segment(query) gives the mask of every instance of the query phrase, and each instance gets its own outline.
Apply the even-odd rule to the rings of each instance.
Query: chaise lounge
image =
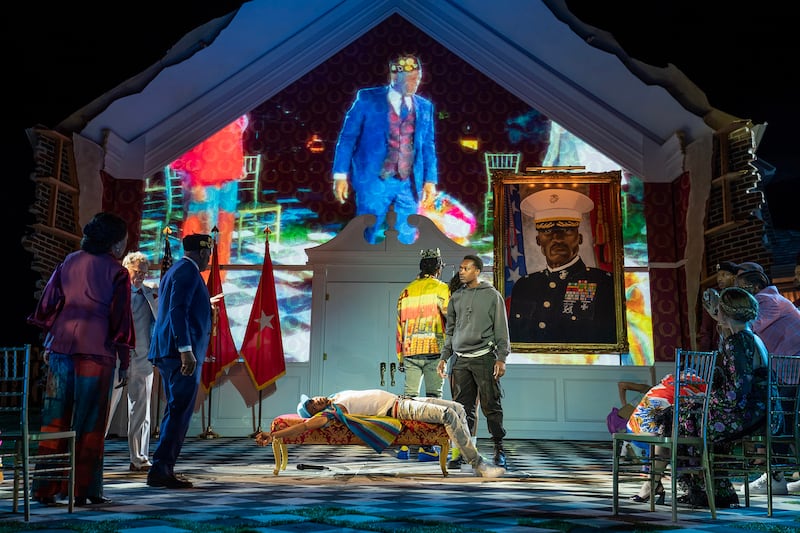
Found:
[[[288,463],[288,444],[367,445],[364,441],[357,437],[343,424],[337,421],[333,421],[322,428],[308,431],[293,437],[275,438],[272,443],[275,460],[274,475],[278,475],[281,470],[285,470]],[[401,446],[441,446],[439,461],[443,476],[447,477],[447,457],[449,450],[449,438],[443,425],[410,420],[401,420],[403,428],[391,445]],[[285,414],[274,418],[270,428],[273,432],[303,423],[305,419],[296,414]]]

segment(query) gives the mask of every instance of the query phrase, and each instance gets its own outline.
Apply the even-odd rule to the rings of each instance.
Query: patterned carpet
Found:
[[[409,460],[398,460],[393,449],[380,455],[360,446],[289,446],[289,466],[275,477],[272,448],[259,448],[248,438],[203,439],[189,436],[177,469],[195,483],[195,489],[172,491],[147,487],[144,474],[128,472],[127,442],[122,439],[107,440],[105,491],[112,504],[77,508],[71,516],[64,505],[49,507],[33,504],[31,522],[25,525],[20,512],[11,513],[10,478],[0,484],[0,531],[118,531],[142,533],[173,531],[347,532],[360,531],[486,531],[502,533],[558,531],[654,531],[678,529],[701,531],[800,531],[800,495],[774,497],[774,517],[766,518],[766,496],[753,496],[750,508],[718,510],[718,520],[712,522],[709,511],[681,506],[679,525],[671,524],[669,506],[659,506],[653,514],[647,505],[627,501],[639,487],[631,482],[622,487],[621,515],[611,516],[610,443],[519,440],[507,442],[510,469],[502,479],[482,479],[467,471],[453,471],[444,479],[437,462],[419,462],[413,449]],[[491,442],[479,441],[479,449],[488,457],[491,453]],[[300,463],[317,469],[296,469]]]

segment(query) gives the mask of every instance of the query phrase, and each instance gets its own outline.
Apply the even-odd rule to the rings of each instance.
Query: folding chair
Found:
[[[514,153],[484,153],[487,182],[487,188],[484,200],[483,227],[484,232],[491,232],[494,215],[493,186],[492,183],[494,171],[508,171],[515,174],[519,172],[522,152],[516,152]]]
[[[245,156],[244,161],[243,177],[239,182],[238,192],[239,196],[239,204],[237,208],[237,253],[241,254],[242,246],[245,236],[253,236],[257,241],[260,235],[264,235],[264,224],[262,224],[263,215],[270,213],[275,215],[274,229],[269,232],[275,242],[280,243],[282,206],[278,203],[269,204],[261,202],[262,191],[260,186],[261,168],[261,154],[250,156]]]
[[[18,507],[19,491],[23,491],[24,511],[24,519],[27,523],[30,519],[31,481],[37,479],[66,480],[68,493],[68,509],[71,514],[74,509],[74,492],[75,446],[76,435],[74,431],[44,433],[30,429],[31,413],[30,405],[31,385],[30,380],[31,346],[29,344],[19,347],[0,347],[0,414],[2,414],[3,426],[0,430],[0,438],[3,442],[4,448],[0,450],[0,458],[13,460],[13,482],[12,511],[17,513]],[[36,455],[36,450],[32,445],[41,441],[66,439],[66,452],[43,455]],[[15,443],[13,450],[4,449],[7,442]]]
[[[745,506],[750,507],[749,474],[767,474],[767,516],[773,516],[773,494],[771,476],[779,472],[789,474],[800,471],[800,422],[797,417],[800,412],[800,355],[789,355],[769,354],[768,398],[766,420],[770,422],[768,432],[766,422],[760,430],[738,439],[730,452],[718,453],[710,452],[710,459],[713,469],[724,471],[726,475],[744,475],[744,492]]]
[[[705,352],[691,351],[677,348],[673,377],[675,381],[671,434],[663,436],[652,433],[617,432],[612,435],[613,451],[612,484],[612,515],[619,514],[619,484],[621,480],[650,480],[650,510],[655,511],[656,475],[664,475],[665,469],[669,471],[672,514],[672,521],[677,523],[677,480],[683,474],[703,474],[707,496],[712,518],[716,519],[711,471],[706,443],[706,432],[710,392],[717,352]],[[633,441],[649,445],[650,452],[648,457],[621,457],[624,443]],[[699,435],[685,435],[678,420],[692,415],[698,421]],[[656,447],[669,449],[669,457],[657,456]],[[644,467],[650,472],[645,476],[642,472]],[[693,452],[688,453],[689,446]]]

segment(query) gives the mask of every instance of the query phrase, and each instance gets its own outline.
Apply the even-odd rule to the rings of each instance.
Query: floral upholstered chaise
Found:
[[[272,445],[275,461],[274,475],[278,475],[281,470],[285,470],[288,463],[288,457],[287,444],[305,444],[366,445],[366,443],[354,434],[342,423],[338,421],[331,421],[325,427],[308,431],[293,437],[277,437],[273,440]],[[401,420],[402,429],[391,445],[403,446],[430,446],[435,445],[441,447],[439,461],[443,476],[447,476],[447,457],[449,450],[449,438],[443,425],[410,420]],[[270,428],[272,432],[303,423],[305,419],[296,414],[286,414],[275,417]]]

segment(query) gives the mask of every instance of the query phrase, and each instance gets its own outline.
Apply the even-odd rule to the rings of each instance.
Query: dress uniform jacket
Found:
[[[510,342],[543,343],[616,343],[616,316],[614,303],[614,283],[611,273],[592,267],[587,267],[580,258],[574,265],[558,271],[543,270],[529,275],[517,281],[512,288],[509,317]]]

